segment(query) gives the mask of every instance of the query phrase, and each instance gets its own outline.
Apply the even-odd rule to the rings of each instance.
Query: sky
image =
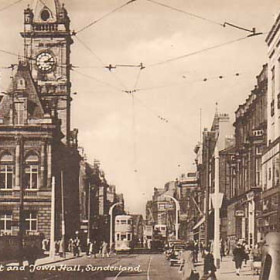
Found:
[[[125,4],[129,0],[64,0],[65,5],[71,19],[71,29],[77,31],[71,54],[71,62],[75,67],[71,74],[73,98],[72,107],[72,128],[79,128],[79,145],[84,148],[88,161],[99,160],[109,183],[117,186],[117,192],[124,194],[126,209],[131,213],[144,213],[146,201],[152,198],[153,188],[162,188],[166,182],[175,180],[183,173],[195,170],[193,149],[200,140],[201,130],[211,125],[218,102],[218,112],[229,114],[233,124],[235,111],[239,104],[243,104],[256,83],[256,78],[267,61],[267,49],[265,38],[280,10],[280,2],[276,0],[198,0],[194,1],[180,0],[137,0],[111,13],[110,12]],[[1,38],[0,49],[23,55],[23,41],[18,33],[23,30],[23,9],[35,0],[24,0],[13,5],[11,0],[0,0],[0,30]],[[1,91],[6,91],[11,71],[4,68],[17,61],[17,57],[0,51]],[[222,26],[225,21],[250,30],[254,27],[257,31],[265,34],[244,39],[250,33],[240,29]],[[135,67],[119,66],[110,72],[106,67],[110,65],[130,65]],[[88,25],[94,21],[98,22],[83,30]],[[175,9],[165,7],[156,3],[170,6]],[[141,71],[140,62],[145,67]],[[216,48],[210,48],[218,45],[223,45]]]

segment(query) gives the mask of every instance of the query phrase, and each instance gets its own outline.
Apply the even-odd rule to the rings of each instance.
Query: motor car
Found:
[[[170,253],[169,260],[170,266],[174,266],[175,265],[180,264],[181,260],[180,261],[180,256],[182,251],[185,250],[186,246],[183,244],[174,244],[173,249],[172,247],[172,252]]]

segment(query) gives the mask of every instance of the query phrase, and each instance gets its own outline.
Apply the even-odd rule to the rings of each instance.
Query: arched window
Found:
[[[34,153],[30,153],[25,159],[24,179],[24,187],[27,189],[38,189],[38,177],[39,163],[39,159],[38,155]]]
[[[12,189],[13,187],[14,168],[13,156],[9,153],[5,153],[4,155],[3,153],[0,159],[0,188],[3,189]]]

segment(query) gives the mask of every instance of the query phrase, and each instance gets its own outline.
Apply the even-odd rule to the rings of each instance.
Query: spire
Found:
[[[61,20],[65,19],[65,11],[63,6],[61,5],[59,0],[35,0],[34,3],[33,7],[34,21],[36,23],[56,23],[61,21]]]

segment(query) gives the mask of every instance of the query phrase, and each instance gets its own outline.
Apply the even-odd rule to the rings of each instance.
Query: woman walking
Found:
[[[236,274],[237,275],[239,276],[240,274],[240,270],[242,266],[242,264],[244,257],[245,252],[244,251],[244,247],[243,249],[240,243],[237,243],[237,245],[235,249],[233,251],[233,261],[235,262]]]
[[[180,271],[181,269],[183,273],[182,278],[182,280],[191,280],[193,275],[193,272],[195,269],[193,261],[193,256],[192,247],[189,245],[188,245],[181,255],[181,259],[182,263],[181,262]]]
[[[209,249],[205,248],[204,253],[204,274],[203,279],[208,279],[215,280],[217,279],[215,274],[216,268],[216,267],[214,263],[214,258],[212,254],[211,254]]]

